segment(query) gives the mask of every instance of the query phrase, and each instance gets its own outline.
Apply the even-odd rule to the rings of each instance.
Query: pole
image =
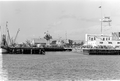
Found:
[[[1,25],[0,27],[0,33],[1,31],[0,35],[1,33],[0,37],[1,35],[0,40],[0,46],[2,42],[2,34]]]
[[[100,6],[101,10],[101,35],[102,33],[102,0],[101,1],[101,8]]]
[[[66,44],[67,42],[67,30],[66,32]]]
[[[101,35],[102,33],[102,7],[101,9]]]

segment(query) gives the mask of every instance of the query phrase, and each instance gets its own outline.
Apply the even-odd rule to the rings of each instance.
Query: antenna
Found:
[[[65,34],[66,36],[66,43],[68,39],[67,38],[67,30]]]

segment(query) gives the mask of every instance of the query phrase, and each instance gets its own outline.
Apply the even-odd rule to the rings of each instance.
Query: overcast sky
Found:
[[[100,25],[101,25],[99,20],[101,17],[101,9],[98,7],[101,5],[101,1],[102,1],[102,16],[110,16],[112,20],[111,26],[109,28],[108,23],[103,23],[103,33],[109,34],[110,33],[113,31],[120,31],[120,2],[119,0],[79,0],[73,1],[75,0],[67,1],[69,0],[61,1],[52,1],[46,0],[48,1],[0,1],[0,25],[2,28],[2,33],[6,33],[5,32],[6,21],[8,21],[8,27],[10,32],[10,36],[14,38],[18,29],[19,28],[20,28],[20,32],[19,33],[16,41],[19,42],[23,42],[28,39],[33,38],[43,37],[44,36],[44,32],[49,31],[49,33],[54,37],[52,38],[57,38],[62,37],[64,40],[66,37],[66,31],[67,33],[67,37],[71,39],[78,40],[84,40],[84,38],[86,33],[91,34],[100,34]]]

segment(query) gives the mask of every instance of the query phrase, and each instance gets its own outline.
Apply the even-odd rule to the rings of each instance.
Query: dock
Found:
[[[8,47],[10,48],[6,48],[7,52],[7,54],[41,54],[45,55],[45,51],[44,48],[32,47]]]

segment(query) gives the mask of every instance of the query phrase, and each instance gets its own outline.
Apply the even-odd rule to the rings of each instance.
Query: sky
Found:
[[[16,42],[23,42],[27,40],[27,39],[36,38],[43,38],[45,34],[43,33],[48,31],[53,38],[54,39],[59,38],[66,39],[66,36],[68,39],[79,40],[84,40],[85,38],[85,34],[99,34],[101,33],[101,29],[100,18],[104,16],[110,16],[112,20],[111,25],[110,27],[108,24],[109,23],[103,23],[103,27],[102,25],[103,30],[103,34],[109,34],[112,32],[120,31],[120,1],[118,0],[61,0],[46,0],[26,1],[11,1],[7,0],[9,1],[0,1],[0,19],[1,33],[7,33],[6,30],[6,21],[8,21],[8,26],[10,34],[10,38],[11,37],[14,39],[17,32],[20,27],[20,31],[17,37]],[[102,8],[99,8],[100,5],[102,5]],[[101,11],[102,11],[102,15],[101,16]]]

